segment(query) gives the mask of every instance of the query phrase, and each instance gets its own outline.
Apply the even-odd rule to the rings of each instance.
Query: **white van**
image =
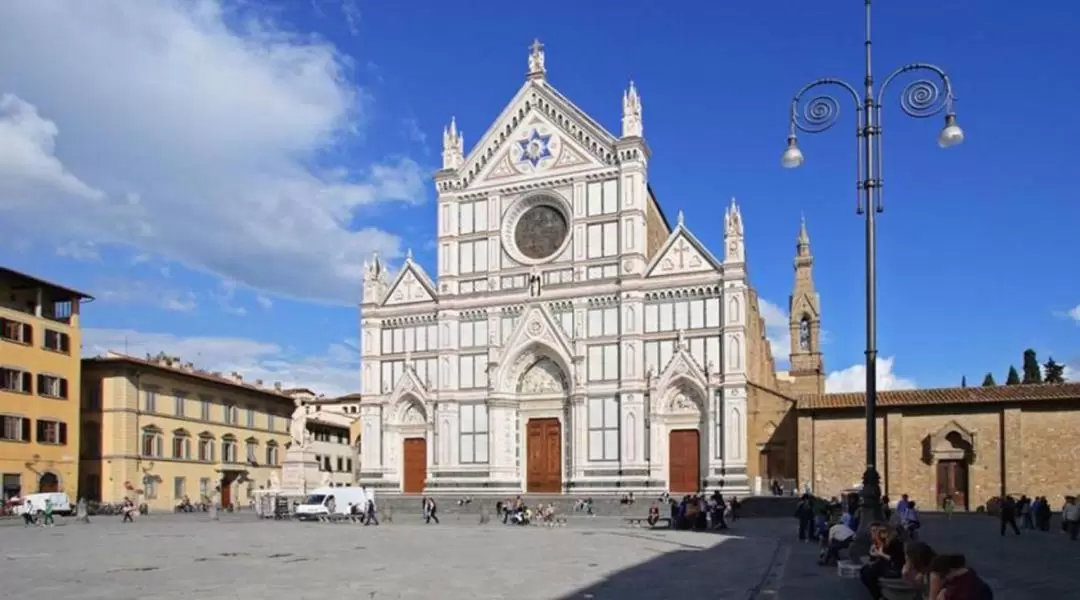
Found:
[[[314,490],[296,509],[296,517],[301,520],[314,519],[333,514],[344,515],[350,514],[353,506],[358,506],[356,512],[362,515],[370,494],[362,487],[322,487]]]
[[[39,493],[31,494],[21,497],[21,502],[15,507],[15,513],[19,515],[25,514],[27,510],[31,510],[37,515],[43,514],[47,500],[51,501],[54,514],[68,516],[73,513],[73,508],[67,495],[61,492],[50,492],[48,493]]]

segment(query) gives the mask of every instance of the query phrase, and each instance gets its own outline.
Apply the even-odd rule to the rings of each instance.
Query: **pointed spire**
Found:
[[[413,253],[410,247],[407,251],[406,261],[412,262],[413,258]]]
[[[641,137],[643,133],[642,106],[639,94],[633,81],[631,80],[628,88],[624,93],[623,100],[622,137]]]
[[[734,197],[732,197],[730,205],[725,214],[725,237],[733,236],[734,237],[741,237],[743,234],[743,227],[741,214]]]
[[[527,74],[530,79],[544,79],[546,75],[544,45],[538,39],[534,39],[534,41],[530,47],[530,51],[528,63],[528,70]]]
[[[797,246],[801,256],[803,253],[804,248],[809,251],[810,240],[807,229],[805,215],[801,215],[800,229],[797,240]]]
[[[678,226],[683,226],[684,224],[684,214],[682,210],[680,209],[677,214],[677,222]]]
[[[458,129],[456,123],[456,118],[452,117],[449,126],[444,128],[443,141],[443,169],[458,169],[464,161],[463,142],[463,135]]]

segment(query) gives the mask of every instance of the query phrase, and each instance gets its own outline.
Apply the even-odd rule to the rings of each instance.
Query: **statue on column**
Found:
[[[291,417],[290,428],[290,434],[292,441],[292,446],[299,449],[307,447],[309,439],[307,432],[307,409],[299,398],[295,400],[295,407]]]

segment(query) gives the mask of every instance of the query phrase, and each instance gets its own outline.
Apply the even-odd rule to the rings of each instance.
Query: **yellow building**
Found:
[[[0,268],[0,419],[0,467],[3,499],[36,492],[65,491],[73,497],[79,476],[80,346],[79,316],[80,302],[92,299],[83,293],[5,268]]]
[[[148,504],[152,510],[171,510],[187,496],[194,504],[219,494],[221,506],[246,506],[256,490],[270,487],[280,479],[281,463],[290,437],[288,432],[295,401],[283,392],[279,383],[264,388],[262,381],[245,382],[238,373],[228,375],[200,370],[178,358],[161,355],[144,359],[113,353],[83,360],[83,430],[81,496],[106,503],[120,502],[126,497]]]

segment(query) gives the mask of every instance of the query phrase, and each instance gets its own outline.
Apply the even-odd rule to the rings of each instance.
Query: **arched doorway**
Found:
[[[954,422],[951,422],[930,437],[931,459],[935,465],[936,507],[941,509],[946,498],[951,497],[956,508],[967,511],[969,504],[969,466],[974,453],[974,442],[972,434]]]
[[[40,476],[38,484],[38,493],[44,493],[59,492],[59,479],[54,473],[46,472]]]
[[[540,350],[522,354],[515,365],[514,391],[520,396],[527,397],[534,407],[547,406],[542,410],[522,410],[525,420],[525,490],[531,493],[561,493],[563,489],[564,448],[562,412],[565,408],[570,388],[566,372],[558,362]]]
[[[687,494],[700,492],[702,485],[702,458],[703,406],[698,392],[693,387],[680,382],[671,388],[662,407],[663,412],[661,416],[668,429],[668,488],[671,493]]]

